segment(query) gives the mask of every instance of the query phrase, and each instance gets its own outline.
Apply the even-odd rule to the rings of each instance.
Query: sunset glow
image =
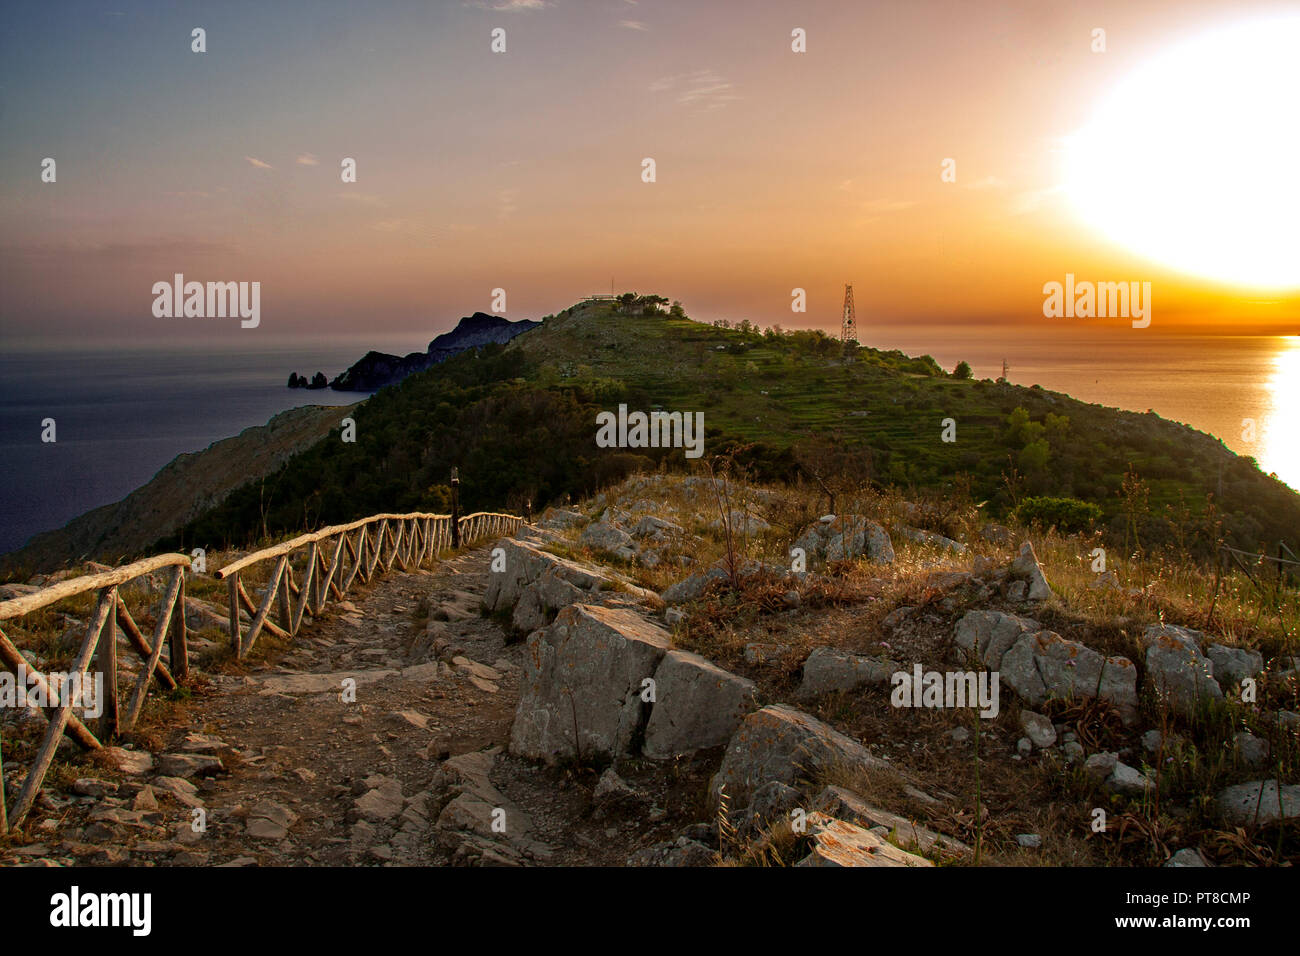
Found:
[[[1140,255],[1192,275],[1255,288],[1292,289],[1300,286],[1300,183],[1293,161],[1300,153],[1300,115],[1294,100],[1300,85],[1300,15],[1283,19],[1266,19],[1208,33],[1158,54],[1116,85],[1098,106],[1090,124],[1070,137],[1067,148],[1068,188],[1076,212],[1090,226]]]

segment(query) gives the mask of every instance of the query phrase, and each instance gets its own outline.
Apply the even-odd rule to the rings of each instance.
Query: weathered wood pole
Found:
[[[114,586],[103,591],[103,600],[109,602],[110,606],[98,645],[97,666],[103,677],[103,712],[100,719],[99,736],[101,740],[110,743],[118,735],[119,713],[116,648],[117,634],[117,620],[116,609],[118,598],[118,589]]]
[[[189,678],[188,655],[188,638],[185,614],[185,567],[177,566],[175,573],[179,581],[177,589],[176,608],[172,623],[173,632],[169,647],[172,676],[179,683],[186,683]]]
[[[459,512],[459,483],[458,468],[452,467],[450,482],[451,498],[451,522],[452,544],[453,549],[458,549],[460,545]]]

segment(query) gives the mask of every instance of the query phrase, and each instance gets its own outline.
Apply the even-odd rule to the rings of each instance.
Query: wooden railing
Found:
[[[99,723],[100,734],[106,741],[135,725],[154,676],[169,691],[188,679],[188,655],[184,611],[184,572],[192,560],[181,554],[163,554],[105,572],[70,579],[31,594],[0,602],[0,621],[16,619],[56,603],[92,591],[98,591],[98,602],[68,675],[79,686],[84,686],[93,655],[96,660],[96,677],[102,680],[102,688],[96,699],[103,708]],[[80,701],[59,698],[59,684],[29,665],[16,646],[0,630],[0,661],[18,680],[44,696],[48,728],[14,805],[11,822],[17,826],[30,810],[64,733],[85,749],[99,749],[101,742],[71,709]],[[173,570],[170,583],[158,613],[152,641],[146,639],[133,620],[118,590],[123,584],[170,566]],[[124,715],[119,710],[117,678],[117,630],[119,626],[146,665],[139,675]],[[0,765],[0,834],[8,830],[2,769]],[[170,669],[159,658],[170,633]]]
[[[0,835],[22,822],[32,806],[64,733],[84,749],[95,749],[136,724],[153,679],[170,691],[189,680],[189,661],[185,620],[184,574],[192,559],[182,554],[164,554],[100,573],[70,579],[30,594],[0,602],[0,621],[11,620],[90,591],[99,591],[99,600],[68,676],[84,684],[93,655],[103,680],[98,738],[72,710],[77,701],[60,699],[49,679],[31,666],[5,634],[0,630],[0,663],[44,695],[49,726],[11,812],[6,811],[3,759],[0,753]],[[414,514],[377,515],[345,525],[329,527],[253,553],[219,569],[214,576],[228,582],[229,607],[227,613],[232,650],[239,659],[247,655],[264,629],[284,638],[296,635],[306,614],[317,617],[331,597],[341,600],[358,577],[364,583],[395,567],[410,572],[456,544],[466,545],[485,537],[514,533],[525,519],[509,514],[477,513],[460,518],[453,533],[451,515]],[[174,568],[151,641],[140,632],[118,590],[122,585],[167,567]],[[118,626],[145,663],[123,714],[119,710],[116,651]],[[254,605],[239,574],[274,559],[275,563],[260,605]],[[295,581],[293,561],[301,555],[301,585]],[[240,609],[252,615],[247,631],[241,630]],[[164,642],[169,645],[170,668],[160,660]],[[278,603],[280,626],[270,620],[271,607]]]
[[[332,526],[253,553],[216,571],[214,576],[227,581],[229,597],[228,621],[232,652],[241,659],[247,655],[264,629],[283,639],[295,636],[306,613],[318,616],[331,596],[340,601],[358,576],[366,584],[378,568],[385,572],[395,567],[408,571],[436,558],[442,549],[453,546],[452,519],[449,515],[413,513],[401,515],[380,514],[345,525]],[[506,514],[479,513],[459,518],[458,541],[464,545],[485,536],[513,533],[524,519]],[[275,563],[259,606],[255,604],[240,581],[240,572],[273,559]],[[243,608],[252,616],[246,633],[242,632],[238,609]],[[303,583],[296,582],[292,558],[300,554],[305,558],[298,571]],[[270,620],[271,607],[278,603],[279,625]]]

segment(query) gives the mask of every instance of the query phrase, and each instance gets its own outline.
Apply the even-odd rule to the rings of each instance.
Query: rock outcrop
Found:
[[[373,391],[400,381],[411,374],[424,370],[466,350],[494,343],[503,344],[542,323],[528,320],[510,321],[501,316],[477,312],[470,316],[462,318],[454,329],[435,338],[424,353],[414,352],[402,357],[372,350],[328,384],[331,388],[341,391]]]
[[[879,523],[859,515],[827,515],[806,527],[791,547],[804,550],[810,565],[815,560],[832,562],[860,557],[883,563],[892,563],[896,557],[888,534]]]

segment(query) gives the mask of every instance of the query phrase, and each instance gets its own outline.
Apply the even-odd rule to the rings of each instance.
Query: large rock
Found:
[[[725,671],[699,655],[679,650],[668,650],[654,674],[655,698],[645,730],[643,754],[652,758],[668,758],[726,744],[746,714],[754,709],[755,686],[751,681]]]
[[[896,559],[889,536],[881,525],[860,515],[829,516],[830,522],[823,519],[808,525],[791,547],[803,549],[810,563],[814,560],[838,561],[864,556],[871,560],[883,563],[891,563]]]
[[[1036,707],[1049,699],[1098,698],[1113,703],[1125,724],[1132,724],[1137,718],[1137,672],[1131,661],[1119,656],[1104,658],[1097,652],[1078,642],[1070,641],[1051,631],[1044,630],[1036,633],[1023,635],[1003,655],[997,666],[1001,679],[1024,701]]]
[[[1198,708],[1213,700],[1221,700],[1224,694],[1214,676],[1214,663],[1201,652],[1200,643],[1203,636],[1200,632],[1172,625],[1152,625],[1143,635],[1142,642],[1146,648],[1146,676],[1162,700],[1167,702],[1174,711],[1185,716],[1193,715]]]
[[[955,632],[955,643],[960,648],[984,663],[991,670],[997,670],[1005,652],[1025,635],[1035,633],[1041,628],[1038,622],[1030,619],[995,611],[980,610],[969,612],[958,621]]]
[[[639,538],[646,538],[656,541],[664,541],[684,534],[683,528],[675,523],[650,515],[644,515],[633,528],[632,535]]]
[[[561,610],[552,626],[529,635],[520,690],[521,695],[512,729],[510,747],[513,753],[550,762],[569,757],[584,759],[625,754],[645,722],[650,704],[642,699],[646,679],[652,678],[669,647],[669,634],[631,611],[576,603]]]
[[[933,867],[932,861],[900,849],[867,829],[815,812],[807,816],[807,832],[812,844],[808,855],[795,866],[844,867]]]
[[[1033,601],[1043,601],[1052,597],[1052,590],[1038,562],[1032,543],[1027,540],[1022,543],[1017,557],[1010,566],[1012,575],[1025,581],[1028,587],[1027,599]]]
[[[1218,794],[1216,801],[1225,818],[1231,823],[1237,825],[1263,825],[1300,818],[1300,785],[1282,785],[1279,793],[1277,780],[1258,780],[1228,787]]]
[[[508,538],[497,540],[494,547],[504,551],[504,570],[489,570],[483,601],[484,607],[493,612],[513,609],[512,622],[516,630],[527,633],[545,625],[560,608],[582,601],[593,602],[615,588],[615,579],[596,570]]]
[[[966,545],[943,535],[905,525],[897,524],[892,527],[893,534],[923,546],[935,548],[957,554],[963,554],[966,550]]]
[[[900,846],[917,848],[922,852],[929,852],[937,846],[941,850],[957,854],[967,854],[971,852],[970,847],[958,840],[936,832],[892,812],[870,805],[857,793],[838,786],[829,786],[819,794],[815,803],[816,809],[830,816],[867,829],[880,826],[886,827]]]
[[[671,605],[683,604],[698,599],[704,592],[709,585],[715,581],[729,581],[729,576],[723,568],[713,567],[701,572],[695,572],[665,589],[660,596],[665,603]]]
[[[834,767],[859,767],[871,770],[887,769],[889,764],[871,754],[864,746],[809,715],[783,704],[773,704],[749,715],[732,736],[719,769],[710,783],[711,802],[716,805],[724,786],[729,805],[734,808],[747,806],[758,788],[772,780],[796,787],[813,781],[818,773]]]
[[[1212,643],[1205,647],[1205,655],[1213,663],[1213,675],[1222,690],[1228,691],[1240,684],[1242,680],[1248,677],[1257,677],[1263,670],[1263,658],[1259,652],[1245,649],[1229,647],[1221,644]]]
[[[835,691],[851,691],[868,684],[889,684],[892,674],[902,669],[898,663],[891,660],[856,655],[837,649],[823,646],[813,650],[803,664],[803,679],[797,691],[798,698],[808,699]]]
[[[557,529],[562,529],[574,526],[585,520],[584,516],[577,511],[556,508],[549,510],[541,522],[542,527]]]
[[[633,544],[633,538],[627,533],[603,518],[587,526],[579,537],[579,544],[593,550],[614,553]]]

